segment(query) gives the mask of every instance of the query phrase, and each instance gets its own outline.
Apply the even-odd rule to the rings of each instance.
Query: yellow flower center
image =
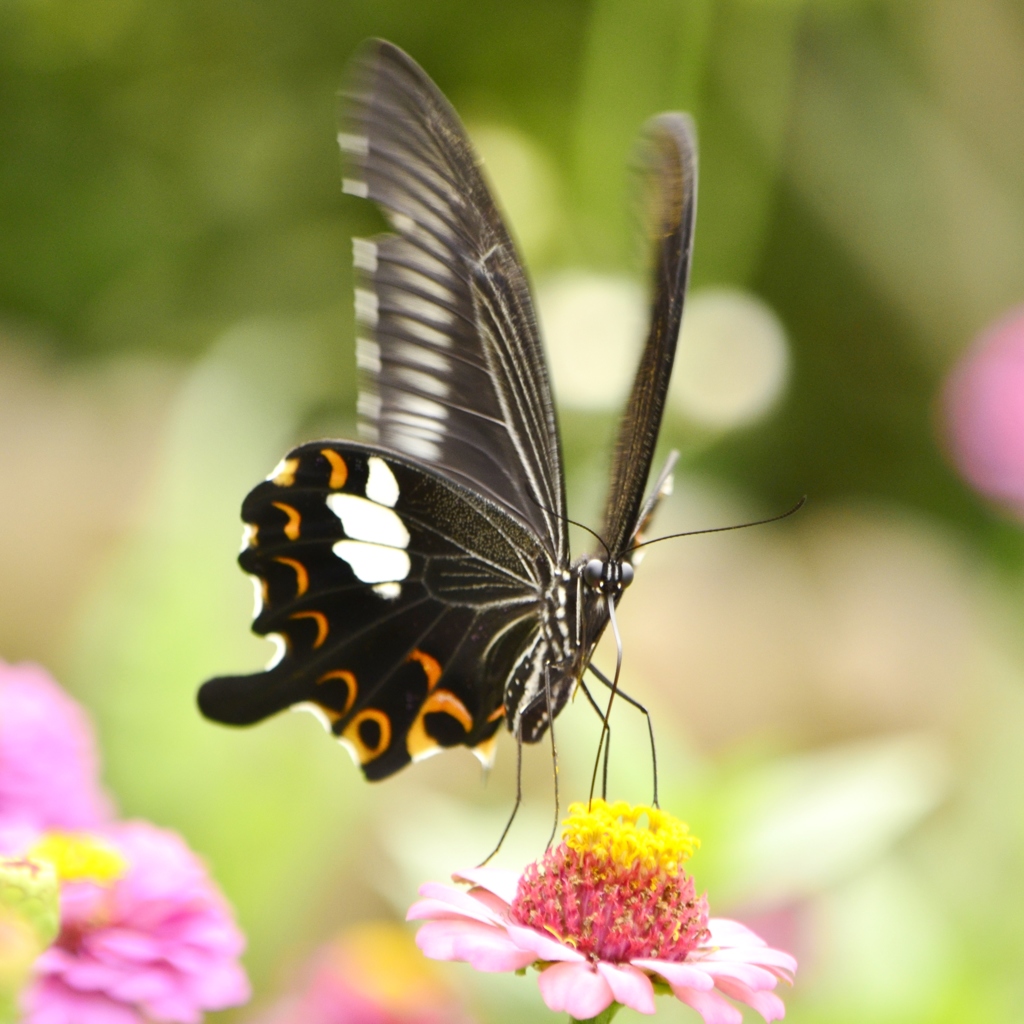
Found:
[[[32,859],[45,861],[53,865],[59,879],[66,882],[85,880],[107,885],[115,881],[126,872],[128,864],[118,851],[97,837],[84,833],[48,832],[26,855]]]
[[[675,875],[700,845],[699,839],[689,833],[687,824],[662,810],[644,805],[632,806],[622,800],[609,805],[604,800],[595,799],[588,803],[573,803],[569,809],[569,817],[564,821],[563,842],[579,854],[588,853],[621,869],[640,864],[646,871]]]

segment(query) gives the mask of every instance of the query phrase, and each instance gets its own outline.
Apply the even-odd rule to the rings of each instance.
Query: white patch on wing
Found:
[[[403,234],[412,233],[416,227],[415,221],[406,214],[388,210],[386,213],[387,218],[395,230]]]
[[[368,468],[369,472],[365,492],[367,498],[381,505],[392,507],[396,504],[400,493],[398,484],[391,470],[383,460],[376,456],[371,456],[368,461]]]
[[[369,150],[369,141],[367,136],[338,132],[337,139],[340,149],[345,152],[364,156],[368,154]]]
[[[346,535],[352,539],[399,548],[407,548],[411,539],[409,533],[399,516],[390,508],[382,504],[351,494],[336,492],[329,495],[326,500],[327,505],[341,521]]]
[[[379,319],[379,304],[377,295],[371,290],[360,288],[355,288],[355,316],[357,321],[371,327],[376,327]]]
[[[322,707],[312,702],[302,702],[292,705],[291,710],[311,713],[321,724],[328,733],[332,733],[332,724]]]
[[[371,392],[359,391],[357,398],[357,413],[369,419],[375,419],[379,418],[382,404],[379,395]]]
[[[394,582],[385,582],[372,587],[373,591],[380,596],[388,600],[395,600],[401,595],[402,589],[401,584]]]
[[[406,431],[400,436],[400,447],[402,451],[417,458],[433,462],[439,461],[441,456],[441,449],[439,444],[434,441],[414,435]]]
[[[451,362],[448,357],[425,347],[408,343],[400,343],[394,348],[394,353],[397,358],[416,364],[426,369],[446,374],[451,372]]]
[[[367,198],[369,193],[368,183],[355,179],[343,178],[342,187],[343,193],[353,195],[362,198]]]
[[[449,349],[452,345],[452,341],[443,331],[427,325],[418,320],[405,316],[395,317],[407,332],[425,343]]]
[[[448,409],[443,405],[420,396],[406,393],[401,393],[396,396],[395,403],[399,408],[415,415],[429,418],[433,420],[445,420],[448,416]]]
[[[244,551],[252,545],[253,540],[257,533],[256,528],[251,524],[246,523],[243,530],[241,546],[239,551]]]
[[[266,634],[266,639],[270,640],[275,646],[276,650],[265,666],[265,670],[269,670],[275,667],[281,662],[287,651],[287,645],[285,640],[281,634],[275,633]]]
[[[399,548],[352,540],[343,540],[335,543],[332,549],[336,556],[348,562],[357,578],[364,583],[374,584],[404,580],[408,575],[412,564],[407,553]]]
[[[377,270],[378,258],[377,244],[367,239],[353,238],[352,242],[354,267],[374,274]]]
[[[405,367],[398,367],[394,372],[399,381],[406,385],[428,393],[440,398],[447,397],[450,390],[448,384],[425,372]]]
[[[379,344],[371,340],[361,337],[356,338],[356,363],[359,368],[378,374],[381,370],[381,352]]]
[[[401,312],[413,318],[426,320],[441,325],[446,325],[453,322],[455,316],[448,309],[420,296],[405,292],[399,292],[394,296]]]
[[[249,574],[249,577],[253,585],[254,595],[254,600],[253,621],[261,614],[263,609],[262,582],[257,576]]]

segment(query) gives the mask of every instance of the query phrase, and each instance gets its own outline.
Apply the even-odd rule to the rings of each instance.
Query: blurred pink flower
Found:
[[[98,763],[91,724],[82,709],[63,691],[41,667],[29,664],[10,665],[0,661],[0,828],[5,834],[25,830],[93,828],[111,817],[111,806],[98,781]]]
[[[1019,515],[1024,517],[1024,307],[1020,307],[982,334],[956,366],[947,381],[944,397],[945,428],[953,459],[963,477],[981,493],[1012,508]]]
[[[56,942],[36,962],[35,979],[24,996],[25,1024],[142,1024],[149,1021],[194,1024],[202,1020],[203,1012],[241,1004],[249,998],[249,983],[238,961],[245,943],[228,906],[202,864],[178,835],[139,821],[111,825],[92,836],[49,836],[40,847],[43,856],[53,856],[63,881],[61,892],[61,932]]]
[[[389,922],[372,922],[349,927],[316,957],[307,983],[302,992],[283,1000],[268,1013],[258,1018],[258,1024],[469,1024],[469,1019],[450,990],[420,955],[405,927]]]
[[[605,804],[595,799],[590,806],[572,805],[564,840],[520,876],[504,870],[480,868],[456,876],[470,885],[468,890],[434,883],[425,884],[407,917],[427,922],[418,930],[417,945],[431,959],[467,961],[479,971],[499,972],[538,967],[540,992],[548,1008],[580,1020],[595,1017],[616,1002],[648,1015],[654,1013],[656,985],[697,1010],[708,1024],[742,1024],[742,1013],[722,995],[750,1005],[768,1022],[784,1018],[784,1005],[774,991],[779,980],[791,981],[797,965],[792,955],[770,948],[748,928],[734,921],[708,918],[706,898],[695,896],[692,880],[680,867],[696,843],[682,823],[655,808]],[[646,815],[646,829],[636,823]]]

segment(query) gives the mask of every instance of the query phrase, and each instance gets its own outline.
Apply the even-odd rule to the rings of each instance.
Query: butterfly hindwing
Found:
[[[350,748],[369,779],[382,778],[443,746],[468,745],[485,758],[504,712],[502,701],[506,680],[517,652],[502,645],[502,636],[523,647],[536,629],[538,593],[547,557],[531,532],[496,505],[404,457],[358,444],[332,441],[307,444],[295,449],[245,500],[246,543],[238,562],[253,577],[258,593],[254,632],[277,637],[283,654],[263,673],[210,680],[199,693],[205,715],[228,724],[249,724],[291,706],[309,705]]]

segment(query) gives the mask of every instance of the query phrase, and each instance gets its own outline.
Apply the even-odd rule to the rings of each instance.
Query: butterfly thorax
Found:
[[[609,621],[608,600],[618,603],[624,589],[633,581],[633,568],[629,561],[607,557],[603,559],[585,556],[554,576],[546,590],[539,611],[539,627],[525,648],[510,677],[505,692],[506,719],[511,732],[520,734],[524,742],[533,743],[539,740],[573,693]]]

